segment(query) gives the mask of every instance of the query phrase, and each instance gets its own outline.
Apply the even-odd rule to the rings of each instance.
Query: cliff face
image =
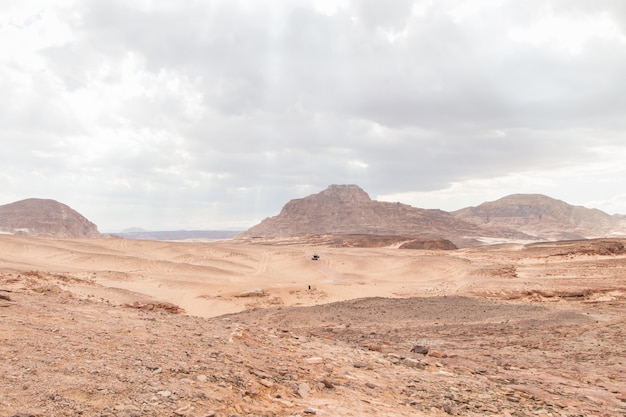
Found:
[[[91,238],[101,236],[96,225],[68,206],[53,200],[32,198],[0,206],[0,231],[5,233],[74,238]]]
[[[486,235],[497,235],[492,231],[483,231],[480,227],[453,216],[449,213],[440,210],[422,209],[399,203],[372,201],[368,194],[356,185],[331,185],[324,191],[304,198],[291,200],[284,206],[278,215],[264,220],[259,224],[242,233],[238,237],[270,237],[293,236],[312,234],[366,234],[416,236],[428,238],[442,238],[450,240],[459,246],[468,246],[468,239]]]
[[[622,216],[612,216],[600,210],[571,205],[559,200],[539,194],[514,194],[492,202],[487,202],[475,207],[465,208],[452,213],[456,218],[487,228],[505,228],[514,229],[535,236],[546,239],[573,239],[603,237],[623,234],[626,230],[624,226]]]

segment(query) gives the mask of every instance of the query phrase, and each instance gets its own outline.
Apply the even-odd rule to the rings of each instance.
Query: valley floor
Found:
[[[137,241],[118,239],[69,240],[0,236],[0,415],[67,416],[319,416],[403,415],[618,416],[626,412],[626,254],[610,241],[493,246],[455,251],[418,251],[387,248],[334,248],[297,244],[270,244],[238,242],[188,243]],[[317,262],[310,259],[312,252],[321,255]]]

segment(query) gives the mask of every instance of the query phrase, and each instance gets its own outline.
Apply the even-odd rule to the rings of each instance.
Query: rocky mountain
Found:
[[[528,237],[519,232],[502,230],[485,229],[441,210],[416,208],[405,204],[373,201],[366,192],[356,185],[331,185],[320,193],[289,201],[277,216],[267,218],[257,225],[238,235],[239,238],[295,236],[317,234],[333,234],[337,235],[358,234],[414,236],[424,238],[441,238],[449,240],[459,247],[475,245],[480,237],[489,237],[494,238],[503,237],[523,239]]]
[[[541,194],[516,194],[507,196],[495,201],[484,203],[478,206],[461,209],[451,213],[458,219],[466,221],[485,228],[498,229],[507,228],[516,230],[543,239],[556,239],[560,240],[616,236],[623,236],[626,232],[626,223],[623,216],[617,215],[612,216],[600,210],[571,205],[565,202]]]
[[[96,225],[68,206],[54,200],[32,198],[0,206],[0,232],[14,234],[37,235],[70,238],[89,238],[101,236]]]

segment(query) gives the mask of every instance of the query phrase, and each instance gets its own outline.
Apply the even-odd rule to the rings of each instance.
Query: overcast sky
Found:
[[[54,199],[71,206],[107,232],[135,226],[151,230],[249,228],[267,216],[276,215],[287,201],[321,191],[331,184],[357,184],[375,199],[449,211],[518,193],[541,193],[575,204],[626,215],[626,0],[360,0],[177,1],[155,0],[3,0],[0,4],[0,205],[31,197]]]

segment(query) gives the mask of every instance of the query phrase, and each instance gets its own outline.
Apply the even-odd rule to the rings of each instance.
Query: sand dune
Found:
[[[115,303],[151,300],[168,302],[179,306],[192,315],[210,317],[254,307],[285,305],[308,305],[374,296],[393,297],[457,295],[478,295],[505,298],[518,298],[531,295],[548,296],[568,291],[616,292],[620,295],[626,285],[621,277],[625,267],[623,257],[588,254],[562,256],[545,248],[542,252],[525,250],[523,245],[494,246],[454,251],[422,251],[387,248],[331,248],[297,244],[281,246],[237,241],[203,242],[168,242],[116,239],[53,239],[2,235],[0,239],[0,264],[3,270],[16,272],[41,271],[75,278],[58,284],[64,289],[82,296],[96,298]],[[309,259],[313,252],[320,254],[320,259],[316,261]]]

